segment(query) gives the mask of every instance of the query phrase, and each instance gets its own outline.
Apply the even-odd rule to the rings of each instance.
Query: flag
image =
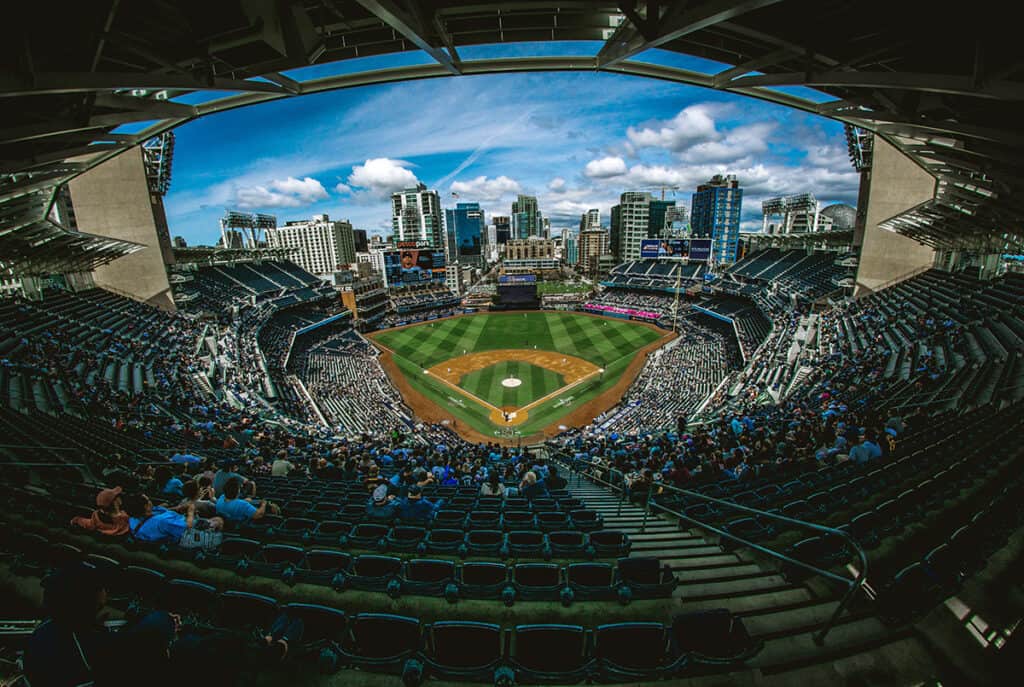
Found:
[[[452,191],[451,195],[456,198],[460,197],[458,196],[460,195],[456,192]]]

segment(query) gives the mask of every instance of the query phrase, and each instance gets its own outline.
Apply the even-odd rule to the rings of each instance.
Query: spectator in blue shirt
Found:
[[[234,523],[246,523],[259,520],[265,515],[268,505],[264,499],[257,508],[248,501],[239,497],[241,482],[236,479],[231,479],[225,484],[223,492],[216,502],[217,514]]]
[[[213,486],[214,492],[218,497],[223,493],[226,483],[231,480],[244,481],[243,477],[236,472],[238,461],[231,459],[225,459],[219,462],[219,469],[215,474],[213,480]]]
[[[431,520],[436,512],[443,505],[443,500],[434,503],[422,497],[422,488],[417,485],[414,485],[409,488],[406,498],[402,500],[397,509],[398,516],[405,520]]]
[[[202,462],[202,458],[189,453],[186,449],[182,449],[170,457],[170,463],[183,464],[197,464]]]
[[[394,495],[389,495],[387,485],[381,484],[374,489],[372,495],[368,501],[366,509],[367,517],[376,522],[389,522],[394,519],[397,511],[398,503]]]
[[[220,529],[224,523],[219,517],[204,521],[196,516],[194,506],[190,506],[184,515],[161,507],[154,508],[150,499],[144,495],[128,495],[123,498],[123,508],[129,515],[129,527],[134,538],[141,541],[177,543],[187,530],[203,522],[202,527],[209,527],[213,529]]]

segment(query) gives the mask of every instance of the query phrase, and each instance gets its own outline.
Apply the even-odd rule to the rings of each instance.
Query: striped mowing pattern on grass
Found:
[[[397,355],[425,368],[465,353],[487,350],[513,348],[550,350],[576,356],[603,367],[612,361],[634,352],[657,338],[657,333],[626,321],[604,320],[573,313],[549,312],[533,312],[524,314],[485,314],[442,320],[378,334],[374,338]]]

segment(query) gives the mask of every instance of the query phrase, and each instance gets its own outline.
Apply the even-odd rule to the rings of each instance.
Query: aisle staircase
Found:
[[[840,599],[821,584],[790,584],[778,571],[776,562],[747,550],[726,551],[715,535],[707,535],[698,528],[685,528],[660,515],[646,515],[642,506],[621,502],[620,496],[605,487],[573,475],[568,486],[574,495],[603,516],[606,529],[624,531],[633,541],[631,556],[654,556],[670,566],[680,582],[673,596],[673,614],[723,608],[742,618],[751,635],[764,643],[763,649],[740,670],[729,673],[730,682],[752,680],[764,684],[794,684],[797,680],[811,684],[847,684],[856,678],[866,685],[898,685],[919,684],[940,673],[925,643],[915,636],[912,628],[887,628],[866,605],[844,612],[821,647],[812,638],[837,608]]]

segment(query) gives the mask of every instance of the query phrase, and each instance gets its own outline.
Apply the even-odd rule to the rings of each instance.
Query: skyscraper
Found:
[[[353,229],[353,238],[356,252],[367,252],[368,250],[369,244],[367,231],[363,229]]]
[[[520,194],[512,204],[511,212],[514,234],[514,238],[526,238],[532,236],[540,236],[542,232],[542,218],[538,210],[537,197]]]
[[[648,238],[666,238],[667,215],[670,209],[675,207],[675,201],[658,200],[652,199],[649,204],[648,227]]]
[[[584,231],[599,229],[601,228],[600,219],[600,209],[594,208],[589,210],[581,215],[579,230]]]
[[[443,225],[439,195],[436,190],[429,190],[422,184],[392,194],[392,221],[393,233],[398,241],[412,241],[429,246],[438,250],[446,250],[446,238]]]
[[[463,263],[479,266],[482,261],[482,246],[484,239],[486,227],[484,219],[484,214],[478,203],[458,203],[455,209],[446,209],[446,222],[447,230],[453,237],[454,250],[449,262],[459,261]]]
[[[492,217],[495,228],[495,237],[496,243],[500,245],[508,242],[512,238],[511,233],[511,218],[508,216],[494,216]]]
[[[612,232],[617,245],[612,247],[612,251],[620,261],[640,260],[641,240],[649,238],[650,228],[651,193],[645,192],[626,192],[620,195],[620,204],[612,207]],[[662,210],[662,221],[664,215]]]
[[[579,261],[579,246],[577,233],[570,230],[564,230],[562,234],[563,259],[566,264],[572,266],[576,265]]]
[[[735,175],[715,175],[707,183],[700,185],[692,196],[691,215],[691,236],[713,239],[713,260],[719,263],[735,263],[737,253],[743,192]]]
[[[600,229],[580,231],[578,241],[578,270],[586,274],[593,275],[599,271],[600,256],[609,254],[609,233]]]

